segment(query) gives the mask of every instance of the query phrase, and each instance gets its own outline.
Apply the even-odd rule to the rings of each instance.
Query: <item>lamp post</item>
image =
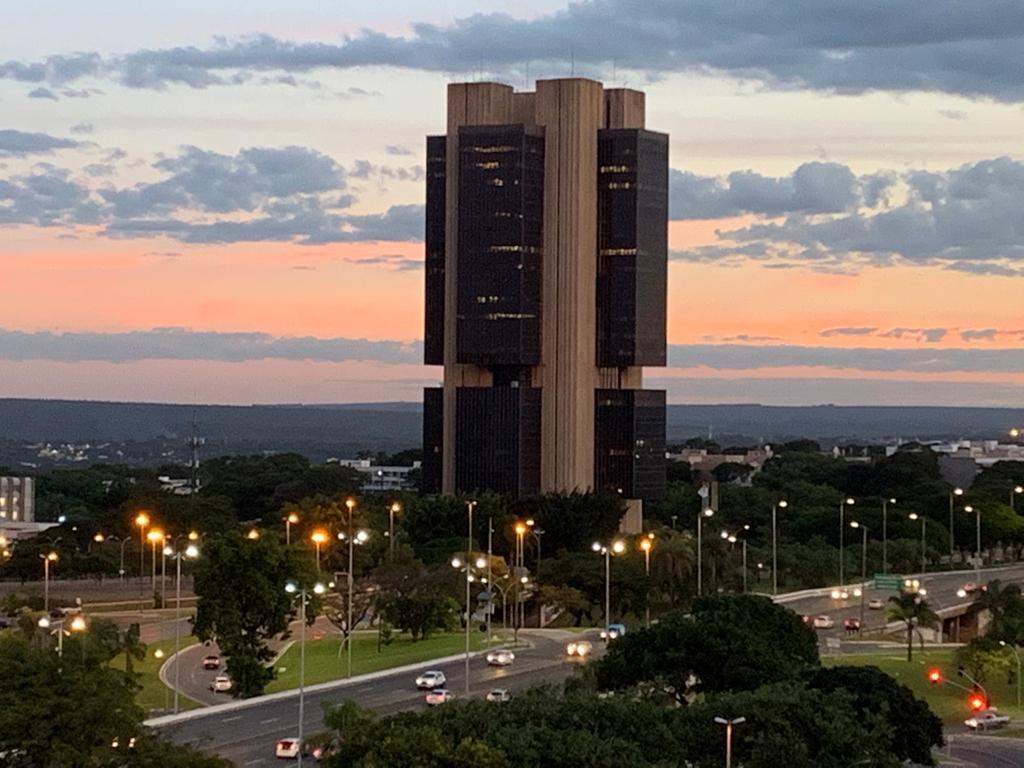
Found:
[[[926,526],[927,518],[923,515],[919,515],[916,513],[909,513],[908,518],[913,521],[920,519],[921,523],[921,569],[922,577],[926,572],[927,563],[926,550]]]
[[[492,640],[493,597],[492,585],[493,577],[492,569],[493,553],[493,517],[489,514],[488,519],[487,554],[487,567],[486,578],[488,600],[487,605],[486,621],[488,648]]]
[[[789,503],[785,500],[781,500],[773,504],[772,513],[772,592],[773,596],[777,595],[778,586],[777,533],[777,509],[787,509]]]
[[[303,758],[304,696],[305,646],[306,609],[309,598],[309,592],[306,587],[299,588],[296,583],[290,581],[285,585],[285,590],[288,594],[297,596],[300,606],[300,676],[299,697],[298,734],[299,748],[297,758],[297,764],[301,767]],[[318,581],[312,588],[312,592],[318,595],[324,594],[326,587]]]
[[[888,573],[887,546],[887,508],[889,504],[896,505],[896,498],[883,498],[882,503],[883,516],[882,517],[883,552],[883,573]]]
[[[621,540],[616,540],[609,545],[603,545],[598,542],[592,543],[592,550],[596,553],[603,555],[605,559],[606,582],[605,587],[605,637],[610,639],[610,563],[612,554],[622,554],[625,550],[625,542]]]
[[[714,514],[714,510],[708,506],[700,512],[697,517],[697,596],[703,595],[702,582],[702,522],[703,518],[711,518]]]
[[[199,556],[199,550],[195,545],[189,544],[183,551],[169,547],[164,547],[164,555],[172,557],[176,562],[176,588],[175,611],[175,651],[173,711],[176,715],[179,711],[179,673],[181,660],[178,655],[180,650],[180,628],[181,580],[182,560],[186,558],[193,559]]]
[[[545,531],[536,524],[534,519],[526,519],[526,523],[528,531],[536,541],[537,545],[536,577],[539,579],[541,567],[541,538]]]
[[[741,724],[745,722],[745,718],[741,717],[733,719],[728,719],[720,717],[715,717],[713,722],[725,726],[726,730],[726,768],[731,768],[732,762],[732,736],[734,726]]]
[[[295,512],[290,512],[285,516],[284,521],[286,525],[286,547],[290,547],[290,529],[292,525],[299,522],[299,515]]]
[[[319,528],[311,533],[310,538],[315,546],[315,557],[317,572],[321,572],[321,547],[329,541],[329,536],[326,530]]]
[[[1016,513],[1015,500],[1016,496],[1024,493],[1024,486],[1020,485],[1015,485],[1012,489],[1009,496],[1010,500],[1010,504],[1011,512]]]
[[[861,600],[860,609],[860,627],[857,632],[862,634],[865,618],[865,602],[867,562],[867,549],[868,527],[856,521],[851,521],[850,528],[862,529],[862,583],[859,591]]]
[[[1001,639],[999,645],[1012,651],[1017,665],[1017,688],[1016,692],[1017,704],[1018,709],[1020,709],[1022,700],[1021,679],[1022,668],[1021,667],[1021,660],[1017,646],[1015,644],[1011,646]]]
[[[144,580],[144,557],[146,536],[145,535],[146,529],[150,522],[149,516],[145,512],[141,512],[134,518],[134,523],[139,527],[140,537],[140,568],[139,572],[140,586],[140,612],[144,612],[144,590],[143,586]]]
[[[94,540],[98,543],[103,543],[113,541],[118,542],[120,547],[119,566],[119,578],[123,584],[126,572],[124,564],[125,552],[125,546],[130,542],[130,537],[106,536],[102,533],[98,533],[94,536]]]
[[[401,511],[401,506],[399,502],[395,501],[389,507],[389,560],[393,560],[394,554],[394,543],[395,539],[394,526],[394,522],[395,514]]]
[[[468,697],[470,690],[470,645],[471,609],[471,586],[473,579],[470,564],[473,548],[473,515],[477,502],[469,499],[466,503],[467,509],[467,548],[466,581],[465,585],[466,601],[465,648],[464,672],[465,676],[465,692]]]
[[[48,554],[38,556],[44,561],[44,611],[49,615],[49,585],[50,563],[59,560],[58,554],[54,551],[50,551]]]
[[[525,523],[518,520],[513,528],[516,535],[515,570],[515,583],[519,586],[521,578],[525,576],[525,554],[524,537],[527,531]],[[522,603],[522,589],[517,586],[515,595],[516,599],[514,605],[513,623],[516,634],[516,643],[518,638],[518,629],[525,624],[524,615],[524,607]]]
[[[963,496],[964,492],[962,488],[956,487],[949,492],[949,534],[950,556],[950,567],[953,568],[953,560],[955,552],[954,519],[955,498]]]
[[[980,513],[980,508],[976,508],[970,505],[964,506],[964,511],[968,513],[974,513],[976,517],[976,539],[975,562],[975,579],[976,583],[980,584],[981,550],[981,536]]]
[[[152,583],[151,588],[155,600],[157,577],[156,560],[156,546],[158,542],[163,542],[164,534],[162,530],[153,527],[145,537],[150,542],[151,546]]]
[[[63,651],[63,638],[66,633],[69,637],[71,632],[65,629],[64,624],[68,620],[64,618],[52,623],[48,616],[44,616],[39,619],[37,623],[40,628],[47,630],[56,625],[49,633],[57,636],[57,649],[58,657],[62,659]],[[77,632],[84,631],[87,627],[85,618],[81,615],[76,615],[70,622],[70,630]]]
[[[369,538],[369,533],[364,530],[360,530],[348,536],[348,571],[347,586],[348,590],[346,626],[348,631],[346,644],[347,658],[347,678],[352,676],[352,650],[355,632],[353,611],[354,603],[354,545],[363,545]],[[351,516],[350,514],[349,526],[351,531]]]
[[[840,502],[839,511],[839,584],[840,588],[845,587],[844,559],[845,561],[844,544],[845,518],[845,509],[847,505],[852,506],[856,503],[852,497],[847,497]]]
[[[650,555],[653,545],[655,536],[654,532],[650,532],[642,538],[639,545],[644,554],[645,564],[645,571],[648,581],[646,592],[645,609],[645,627],[650,628],[650,607],[649,603],[650,595],[649,581],[650,577]]]

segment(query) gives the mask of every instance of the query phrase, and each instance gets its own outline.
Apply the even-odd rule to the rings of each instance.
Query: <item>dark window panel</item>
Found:
[[[497,386],[484,388],[463,387],[456,390],[456,460],[455,481],[457,491],[470,493],[485,489],[520,496],[528,496],[538,493],[540,472],[540,425],[541,389],[516,386]]]
[[[597,348],[599,364],[603,367],[657,366],[666,364],[668,174],[668,140],[666,135],[643,130],[611,129],[600,131],[598,159],[598,276],[597,295],[598,329]]]
[[[636,390],[600,389],[595,391],[595,484],[600,489],[621,492],[625,498],[637,498],[647,501],[663,498],[666,489],[665,468],[665,390]]]
[[[539,364],[541,351],[541,281],[543,233],[544,140],[541,128],[517,125],[465,126],[459,129],[457,341],[458,362],[487,366],[523,366]]]
[[[425,308],[424,359],[425,364],[442,365],[444,356],[445,276],[445,220],[446,198],[446,146],[447,140],[445,136],[431,136],[427,138],[426,177],[425,246],[425,283],[426,287]]]
[[[442,485],[443,439],[443,389],[438,387],[424,389],[423,430],[423,451],[421,489],[424,494],[437,494],[441,492]]]

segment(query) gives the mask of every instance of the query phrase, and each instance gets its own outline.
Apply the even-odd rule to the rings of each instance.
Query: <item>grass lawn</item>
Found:
[[[151,710],[173,707],[173,691],[160,681],[158,673],[161,666],[174,651],[174,638],[160,642],[147,644],[146,658],[141,661],[134,661],[134,671],[140,675],[138,681],[142,686],[136,696],[136,701],[147,713]],[[184,696],[179,696],[179,708],[183,710],[201,706]],[[189,636],[180,638],[180,648],[183,649],[197,642],[194,637]],[[110,663],[114,668],[124,669],[124,655],[119,655]],[[159,659],[154,655],[158,649],[163,651],[164,657]]]
[[[966,703],[968,692],[948,683],[936,686],[927,681],[927,670],[933,666],[941,669],[945,680],[970,687],[969,681],[957,676],[956,668],[952,662],[953,650],[915,651],[912,662],[907,663],[905,650],[901,652],[894,649],[894,652],[823,657],[822,662],[824,666],[845,665],[872,665],[878,667],[908,687],[919,697],[927,702],[935,714],[948,725],[960,725],[971,715]],[[1016,706],[1017,687],[1015,682],[1009,685],[1004,677],[982,681],[994,706],[1003,714],[1009,715],[1015,722],[1020,722],[1024,716],[1024,711]]]
[[[382,646],[380,654],[377,649],[377,633],[357,633],[352,648],[352,674],[358,675],[462,653],[465,648],[465,635],[461,633],[436,634],[414,643],[407,635],[397,635],[390,645]],[[318,640],[306,639],[305,682],[309,685],[345,678],[346,670],[346,655],[344,651],[338,656],[341,643],[339,636],[330,636]],[[299,683],[299,645],[296,641],[275,665],[276,677],[267,687],[267,693],[297,688]],[[485,639],[479,632],[471,636],[473,651],[484,647]]]

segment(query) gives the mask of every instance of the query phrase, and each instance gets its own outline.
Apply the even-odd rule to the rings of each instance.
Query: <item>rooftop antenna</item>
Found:
[[[571,62],[571,77],[575,77],[575,67],[574,52],[574,48],[571,48],[570,54]]]

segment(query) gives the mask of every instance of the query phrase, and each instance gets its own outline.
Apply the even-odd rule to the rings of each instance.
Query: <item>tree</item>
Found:
[[[956,649],[953,659],[957,667],[962,667],[976,680],[983,683],[997,676],[1004,676],[1010,680],[1016,671],[1016,665],[1013,655],[1013,650],[999,644],[998,640],[987,636],[978,638],[974,638],[971,642]]]
[[[121,653],[123,653],[125,658],[125,672],[130,675],[133,674],[133,661],[141,661],[145,659],[147,646],[140,639],[140,626],[138,622],[133,622],[126,628],[120,631],[119,644]]]
[[[543,585],[540,590],[540,599],[542,604],[554,606],[563,612],[572,616],[574,620],[574,626],[580,626],[583,618],[592,607],[590,602],[582,591],[570,586],[562,584],[563,585]]]
[[[916,697],[910,689],[876,667],[866,666],[841,666],[817,669],[808,678],[809,687],[826,692],[842,692],[847,695],[858,714],[858,719],[877,718],[881,721],[876,730],[877,737],[886,741],[886,752],[902,760],[922,765],[931,764],[932,747],[943,743],[942,722],[930,709],[926,702]]]
[[[310,584],[316,579],[308,562],[301,563],[272,536],[264,536],[255,540],[244,538],[238,531],[208,539],[195,570],[194,587],[198,600],[194,631],[199,640],[215,640],[227,658],[227,672],[233,680],[232,695],[239,697],[250,697],[261,694],[274,673],[264,665],[274,656],[267,646],[268,639],[286,632],[295,611],[293,599],[283,589],[289,580]],[[313,600],[307,615],[314,619],[318,608],[318,601]]]
[[[997,641],[1001,640],[1011,645],[1024,645],[1024,597],[1018,584],[1004,584],[998,580],[993,580],[988,584],[986,589],[979,592],[975,600],[975,606],[981,610],[988,610],[992,616],[987,636]]]
[[[349,605],[347,583],[337,585],[335,589],[329,590],[321,599],[323,615],[342,633],[343,643],[347,642],[350,635],[367,617],[377,598],[377,588],[375,583],[368,579],[360,579],[353,582],[352,601],[352,626],[348,626],[348,615]]]
[[[429,569],[415,558],[405,547],[396,549],[394,559],[379,566],[374,575],[378,587],[376,608],[381,619],[403,631],[409,632],[413,640],[426,639],[433,630],[453,627],[459,607],[450,590],[450,581],[454,570],[446,564]]]
[[[914,632],[920,628],[933,628],[938,625],[940,620],[938,616],[930,607],[925,599],[914,593],[903,592],[889,598],[886,614],[889,621],[900,622],[906,627],[907,649],[907,660],[912,661],[913,638]]]
[[[597,684],[604,689],[623,690],[642,683],[653,683],[670,694],[678,703],[689,703],[697,693],[750,690],[769,683],[795,679],[819,664],[815,635],[796,614],[764,597],[744,595],[699,598],[691,616],[676,611],[663,615],[657,624],[628,634],[611,644],[603,658],[594,663]]]

